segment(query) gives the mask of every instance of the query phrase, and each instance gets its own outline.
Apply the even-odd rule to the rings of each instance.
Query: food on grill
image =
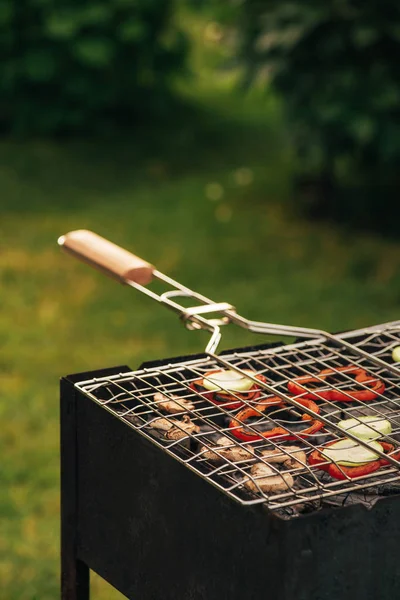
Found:
[[[274,451],[276,454],[275,459],[279,459],[287,468],[300,468],[306,466],[306,453],[301,448],[294,446],[285,446],[281,448],[285,450],[285,454],[279,450]],[[274,459],[270,457],[270,453],[266,450],[261,453],[262,456],[267,462],[272,463]]]
[[[268,465],[261,462],[258,462],[251,467],[250,474],[255,480],[247,479],[244,484],[246,488],[253,492],[257,493],[260,490],[264,492],[270,492],[287,491],[294,485],[294,480],[290,473],[278,473],[275,471]]]
[[[312,376],[307,375],[296,378],[288,382],[288,389],[291,394],[300,395],[304,398],[315,400],[319,400],[323,399],[331,401],[345,402],[360,401],[370,401],[374,399],[385,391],[385,384],[379,379],[370,375],[366,370],[352,365],[344,367],[330,368],[322,370],[316,375]],[[347,388],[343,388],[333,387],[329,389],[323,389],[319,390],[318,387],[326,387],[327,383],[325,380],[330,377],[336,376],[341,373],[348,375],[354,375],[354,382],[361,384],[360,389],[355,390],[353,385]]]
[[[284,448],[290,455],[285,462],[284,465],[289,468],[301,468],[305,467],[307,463],[307,459],[305,451],[295,446],[289,446]]]
[[[328,443],[322,448],[313,452],[309,457],[308,461],[311,466],[316,466],[325,471],[334,478],[341,480],[352,478],[362,477],[374,472],[384,466],[391,464],[388,460],[381,458],[373,452],[373,448],[383,451],[396,460],[400,460],[400,451],[393,454],[394,446],[385,442],[380,442],[370,441],[368,445],[372,447],[372,451],[363,447],[362,451],[358,449],[360,445],[348,439]],[[331,446],[336,446],[332,451],[328,451]],[[337,464],[328,461],[331,460],[335,460]],[[337,447],[341,443],[341,447]]]
[[[363,439],[374,439],[392,433],[392,428],[391,424],[388,420],[372,415],[362,416],[356,418],[351,418],[343,420],[338,423],[338,427],[344,431],[348,431],[357,437]]]
[[[215,462],[221,462],[225,459],[229,460],[232,462],[237,462],[245,460],[250,460],[254,456],[251,448],[247,449],[237,444],[227,437],[225,436],[219,436],[211,448],[203,445],[200,449],[200,454],[202,458]],[[213,451],[214,446],[218,453]]]
[[[261,388],[251,380],[236,371],[230,370],[215,369],[207,372],[204,377],[196,380],[191,383],[190,387],[204,398],[227,409],[231,409],[240,408],[245,402],[254,401],[260,396]],[[261,382],[266,382],[266,378],[263,375],[248,369],[244,369],[242,372],[250,374]]]
[[[201,428],[193,423],[188,415],[186,415],[180,420],[176,419],[158,418],[152,421],[149,426],[160,431],[165,432],[165,438],[172,440],[178,440],[186,437],[193,432],[198,433]]]
[[[132,287],[140,289],[153,278],[173,289],[163,293],[148,292],[152,298],[178,312],[189,329],[204,329],[211,333],[205,355],[179,360],[161,360],[131,373],[114,369],[94,374],[92,381],[75,379],[76,390],[72,390],[73,379],[65,380],[63,410],[67,432],[71,432],[72,463],[76,458],[76,435],[86,435],[75,416],[68,413],[72,394],[83,394],[124,420],[128,419],[140,435],[146,436],[149,431],[163,439],[167,451],[182,463],[175,468],[190,469],[244,505],[249,501],[242,494],[245,484],[260,499],[260,490],[284,492],[265,504],[275,513],[292,517],[303,504],[307,510],[320,508],[333,501],[343,503],[356,496],[366,505],[371,504],[367,496],[398,494],[400,477],[399,380],[400,348],[399,321],[336,335],[317,330],[250,321],[238,315],[229,303],[215,303],[167,277],[139,258],[88,232],[79,231],[64,236],[59,242],[72,253]],[[306,338],[300,342],[233,350],[218,357],[219,332],[207,316],[215,312],[220,313],[220,321],[237,325],[258,333]],[[98,420],[96,407],[93,414],[94,427],[99,424],[101,454],[94,447],[93,458],[104,462],[104,441],[112,438],[113,426]],[[134,449],[143,441],[130,436],[121,445],[121,469],[124,465],[127,443]],[[379,529],[381,520],[390,521],[391,504],[376,515],[375,529]],[[364,437],[373,421],[358,418],[379,415],[377,428],[372,430],[374,440]],[[210,460],[222,460],[216,468],[208,468],[198,460],[205,452]],[[394,446],[382,441],[389,430],[385,418],[392,422]],[[325,519],[312,528],[323,535],[327,530]],[[181,295],[194,301],[190,309],[178,302]],[[217,518],[207,520],[207,534],[215,530]],[[236,447],[225,436],[234,436],[244,441]],[[180,399],[189,398],[193,401],[183,411]],[[266,398],[265,388],[283,398]],[[193,555],[202,551],[201,543],[192,545]],[[298,440],[299,446],[280,445],[291,439]],[[228,418],[221,407],[236,409]],[[109,460],[115,460],[117,447],[114,443]],[[348,439],[337,443],[338,435],[343,438],[351,435],[355,443]],[[182,515],[182,503],[177,501],[177,516]],[[71,457],[67,457],[66,470],[69,478]],[[207,445],[199,456],[199,447],[206,438]],[[93,496],[109,499],[93,488]],[[320,541],[321,535],[310,535],[310,539]],[[255,451],[249,450],[249,443],[254,440]],[[238,365],[250,368],[240,373]],[[88,402],[85,418],[91,415]],[[225,434],[228,420],[232,430]],[[291,490],[294,472],[298,475]],[[342,530],[348,525],[344,516]],[[343,553],[343,565],[349,564]],[[324,431],[322,420],[329,425]],[[341,479],[340,485],[331,478]],[[143,443],[144,455],[148,445]],[[280,393],[287,387],[287,395]]]
[[[191,420],[189,416],[185,415],[175,426],[168,430],[166,434],[166,438],[172,440],[178,440],[186,437],[190,434],[195,433],[199,433],[200,427],[194,424]]]
[[[173,424],[177,424],[180,422],[177,420],[170,419],[164,418],[158,418],[150,422],[150,427],[161,431],[168,431],[175,425]]]
[[[172,414],[181,413],[185,411],[189,411],[194,410],[195,406],[191,401],[173,394],[166,396],[159,392],[154,395],[154,401],[158,406],[161,411],[166,412]]]
[[[321,454],[325,457],[332,460],[340,465],[347,466],[360,466],[366,463],[374,461],[380,457],[373,450],[382,451],[382,447],[377,441],[370,441],[367,448],[349,439],[343,439],[345,440],[340,440],[321,450]]]
[[[394,348],[392,352],[392,358],[394,362],[400,362],[400,346],[398,346]]]
[[[210,391],[221,391],[221,387],[230,391],[244,392],[248,391],[253,387],[254,383],[252,380],[233,370],[221,370],[209,375],[208,377],[203,379],[203,386]],[[253,371],[247,369],[242,371],[244,373],[248,373],[253,376]]]
[[[284,427],[278,426],[266,415],[261,415],[268,407],[278,407],[284,409],[291,409],[292,407],[283,401],[280,397],[274,396],[263,400],[252,407],[247,407],[242,410],[230,421],[229,428],[234,436],[243,441],[253,441],[265,438],[271,438],[279,436],[280,440],[295,440],[299,438],[307,437],[314,434],[323,427],[323,423],[315,419],[311,416],[305,413],[300,416],[300,423],[303,422],[309,423],[309,427],[296,433],[290,429],[290,424]],[[258,417],[257,426],[266,425],[273,427],[264,431],[255,430],[253,425],[252,431],[246,427],[246,422],[252,417]],[[300,398],[296,401],[318,415],[321,409],[311,400]]]
[[[304,450],[296,446],[282,446],[281,449],[276,448],[272,449],[267,448],[260,451],[258,455],[262,457],[268,464],[283,464],[288,468],[295,468],[304,467],[306,464],[306,454]],[[251,452],[255,453],[255,449],[251,446],[248,447]]]

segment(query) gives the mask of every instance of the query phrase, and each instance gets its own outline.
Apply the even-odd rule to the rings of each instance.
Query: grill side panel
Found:
[[[282,521],[264,511],[262,507],[243,507],[232,501],[78,391],[76,395],[77,445],[77,557],[130,598],[145,600],[244,600],[316,600],[391,600],[400,596],[400,578],[396,577],[400,531],[400,504],[398,498],[384,499],[371,511],[355,506],[316,513],[289,521]]]
[[[285,598],[303,600],[390,600],[400,597],[400,579],[398,572],[400,529],[400,499],[394,497],[379,501],[371,511],[360,505],[330,510],[292,521],[287,529],[285,546],[291,557],[291,569],[286,581]]]
[[[254,598],[264,598],[281,593],[284,569],[279,546],[281,522],[270,517],[259,507],[246,509],[236,504],[146,440],[84,396],[78,396],[78,557],[129,598],[179,600],[210,600]]]

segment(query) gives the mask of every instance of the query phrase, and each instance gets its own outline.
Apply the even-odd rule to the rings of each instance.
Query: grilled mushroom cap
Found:
[[[184,438],[186,438],[189,434],[194,432],[197,433],[200,431],[200,427],[194,424],[191,420],[189,416],[185,415],[181,421],[175,421],[176,425],[175,425],[167,431],[165,438],[173,440],[178,440]]]
[[[150,427],[151,427],[158,430],[168,432],[174,425],[175,424],[179,423],[179,421],[172,419],[162,418],[160,417],[150,422]]]
[[[303,467],[306,463],[306,455],[303,449],[296,446],[282,446],[282,450],[276,448],[274,449],[265,449],[260,452],[261,457],[269,464],[284,464],[288,468]],[[253,452],[254,452],[254,448],[250,447]]]
[[[244,485],[251,491],[256,493],[260,491],[265,492],[287,491],[294,484],[294,480],[290,473],[277,473],[270,467],[263,463],[257,463],[250,469],[250,474],[255,478],[254,482],[250,479],[246,480]]]
[[[154,402],[158,405],[159,409],[165,412],[172,414],[181,413],[190,410],[194,410],[195,406],[191,401],[180,397],[176,395],[172,394],[169,397],[159,392],[154,395]]]
[[[214,462],[220,462],[224,460],[224,458],[233,462],[238,462],[244,460],[249,460],[253,456],[252,452],[244,447],[240,446],[226,436],[221,436],[211,445],[219,452],[217,453],[203,444],[200,449],[201,457]]]
[[[287,460],[284,462],[284,466],[288,468],[304,468],[307,462],[306,454],[304,450],[295,446],[289,446],[284,449],[291,455],[290,458],[286,456]]]

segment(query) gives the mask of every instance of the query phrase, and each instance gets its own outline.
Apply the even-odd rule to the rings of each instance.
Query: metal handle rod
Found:
[[[232,323],[254,333],[284,336],[327,339],[367,359],[377,365],[399,375],[400,369],[374,356],[338,337],[322,330],[252,321],[240,316],[230,304],[224,303],[217,303],[181,284],[157,270],[151,265],[139,257],[125,250],[92,232],[85,230],[77,230],[60,237],[58,241],[59,245],[74,256],[148,296],[171,309],[179,315],[189,329],[201,329],[211,332],[211,337],[206,348],[206,353],[215,353],[221,338],[220,326]],[[150,290],[145,287],[153,278],[165,283],[173,289],[160,295]],[[179,296],[190,297],[200,302],[201,306],[186,308],[171,298]],[[218,319],[208,319],[202,316],[205,312],[204,305],[208,307],[206,312],[217,312],[223,317]]]
[[[251,331],[255,333],[301,337],[321,337],[321,330],[292,326],[280,325],[262,322],[252,321],[238,315],[236,311],[231,309],[226,309],[219,312],[229,319],[230,322],[234,323],[243,328]],[[162,273],[156,270],[152,275],[157,279],[184,293],[185,296],[194,298],[206,304],[213,305],[217,305],[214,301],[199,293],[194,291]],[[187,309],[180,305],[181,315],[184,318],[187,314]],[[148,291],[142,286],[133,285],[141,291]],[[164,302],[164,296],[158,296],[159,302]],[[191,310],[189,317],[193,314]]]
[[[219,324],[223,325],[231,322],[253,333],[311,338],[324,338],[359,355],[397,375],[400,375],[400,370],[395,366],[389,364],[378,357],[363,350],[341,338],[323,330],[267,323],[249,320],[236,313],[233,309],[219,310],[219,312],[228,320]],[[193,321],[202,328],[212,332],[212,336],[206,348],[206,353],[215,352],[222,337],[219,326],[207,319],[201,317],[192,309],[188,312],[186,308],[170,299],[169,292],[162,295],[156,294],[140,284],[129,281],[129,285],[172,309],[188,322]],[[186,297],[191,297],[218,309],[219,305],[208,298],[196,292],[158,271],[154,271],[153,276],[157,279],[166,283],[180,292]]]
[[[382,367],[398,374],[398,370],[379,358],[372,355],[346,341],[331,334],[320,330],[309,330],[301,328],[293,328],[267,324],[247,320],[231,310],[224,310],[220,312],[232,322],[250,331],[258,333],[274,333],[292,335],[299,330],[307,337],[318,336],[329,340],[350,350]],[[266,383],[260,381],[246,373],[247,377],[269,392],[279,396],[289,404],[301,410],[310,416],[322,422],[336,433],[343,435],[343,431],[333,422],[322,415],[318,414],[307,408],[290,396],[277,391]],[[219,364],[226,368],[243,374],[242,370],[214,353],[217,348],[221,338],[220,326],[214,325],[212,336],[206,348],[206,353]],[[159,272],[155,272],[154,276],[174,287],[186,296],[194,297],[212,306],[217,306],[210,299],[198,294]],[[138,286],[140,290],[175,310],[182,316],[185,310],[182,306],[172,301],[167,297],[160,297],[142,286]],[[374,450],[379,457],[384,459],[396,467],[400,468],[400,462],[382,451]],[[346,432],[346,437],[370,450],[368,442],[357,438],[352,432]],[[210,322],[193,313],[189,316],[201,327],[209,327]],[[132,286],[138,288],[137,283]]]

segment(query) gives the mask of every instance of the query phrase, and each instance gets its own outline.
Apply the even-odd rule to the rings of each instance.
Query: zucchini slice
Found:
[[[374,450],[383,451],[383,447],[378,442],[371,440],[369,443],[370,450],[349,439],[343,439],[327,447],[320,450],[320,453],[326,458],[335,462],[339,465],[352,467],[356,466],[360,466],[380,459],[379,455],[375,454]]]
[[[387,420],[378,416],[371,415],[369,416],[362,416],[357,419],[353,418],[343,420],[338,423],[338,427],[344,431],[348,431],[357,437],[363,439],[375,439],[392,432],[392,428],[391,423]]]

